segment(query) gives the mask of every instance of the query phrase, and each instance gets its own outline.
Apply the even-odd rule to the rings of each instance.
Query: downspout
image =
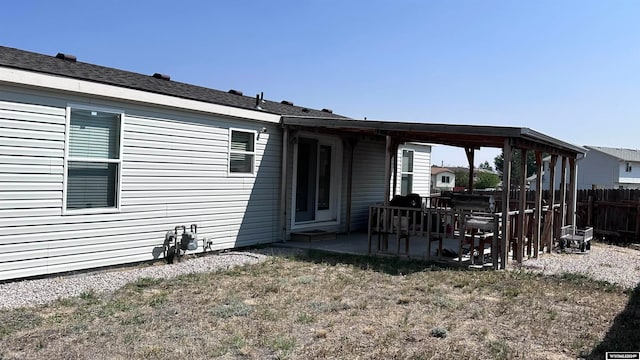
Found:
[[[281,236],[281,241],[286,241],[287,226],[286,225],[286,205],[287,183],[287,173],[288,163],[287,165],[288,154],[289,130],[287,126],[283,124],[282,154],[281,165],[281,173],[280,196],[280,214]]]

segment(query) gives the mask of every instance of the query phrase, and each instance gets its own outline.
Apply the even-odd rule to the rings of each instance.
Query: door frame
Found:
[[[331,162],[331,186],[330,200],[331,204],[335,209],[335,219],[325,220],[314,220],[297,223],[295,219],[296,215],[297,172],[298,164],[298,141],[294,141],[292,149],[293,154],[291,182],[290,217],[290,230],[299,229],[310,228],[328,225],[336,225],[340,224],[341,210],[341,205],[342,175],[341,177],[343,162],[342,164],[343,156],[342,142],[340,137],[304,132],[299,132],[295,138],[307,138],[317,140],[319,145],[331,145],[332,149]],[[317,211],[317,186],[316,189],[316,199],[314,211]]]

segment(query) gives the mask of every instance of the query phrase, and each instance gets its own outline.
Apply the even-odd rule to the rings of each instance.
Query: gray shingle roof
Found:
[[[50,74],[133,89],[222,105],[246,109],[255,109],[256,101],[255,97],[238,95],[227,92],[169,80],[158,79],[152,76],[87,63],[67,61],[58,58],[54,55],[45,55],[7,47],[0,46],[0,66]],[[265,100],[260,106],[264,112],[289,116],[308,116],[322,118],[345,118],[345,117],[320,110],[310,109],[298,106],[287,105],[277,102]]]
[[[616,158],[622,161],[627,161],[640,162],[640,150],[633,149],[615,148],[604,147],[590,146],[585,146],[587,149],[601,152]]]

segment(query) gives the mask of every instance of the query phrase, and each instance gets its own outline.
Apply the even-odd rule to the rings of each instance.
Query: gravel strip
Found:
[[[12,282],[0,284],[0,309],[8,309],[26,306],[32,306],[50,303],[58,299],[77,296],[85,292],[93,290],[97,293],[114,291],[129,283],[142,278],[170,278],[185,274],[208,272],[219,270],[225,270],[237,266],[259,263],[267,259],[267,255],[253,252],[225,252],[216,255],[212,254],[188,259],[169,265],[165,264],[116,270],[108,270],[65,276]]]
[[[543,254],[537,259],[530,259],[523,262],[522,268],[528,271],[546,274],[554,274],[571,273],[582,274],[591,278],[619,285],[625,288],[634,288],[640,284],[640,251],[622,247],[597,243],[593,243],[590,250],[587,254],[571,253],[557,253]]]
[[[193,258],[171,265],[159,265],[84,273],[73,275],[32,280],[19,281],[0,284],[0,310],[51,303],[58,299],[76,296],[88,291],[93,291],[97,293],[114,291],[129,283],[142,278],[170,278],[185,274],[224,270],[237,266],[259,263],[278,253],[295,253],[296,249],[270,248],[255,252],[227,252],[215,255],[209,255]],[[593,244],[589,254],[565,253],[557,253],[545,254],[537,259],[529,259],[524,262],[522,268],[528,271],[546,274],[579,273],[598,280],[602,280],[628,288],[634,288],[640,284],[640,251],[611,245]],[[511,269],[518,269],[511,260]]]

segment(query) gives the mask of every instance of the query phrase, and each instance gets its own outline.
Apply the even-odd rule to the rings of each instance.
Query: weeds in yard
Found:
[[[146,277],[143,277],[134,282],[132,285],[136,290],[140,291],[146,288],[150,288],[151,287],[156,286],[164,281],[163,279],[159,279]]]
[[[312,315],[306,313],[302,313],[298,315],[296,319],[296,323],[303,324],[308,324],[313,323],[316,321],[316,317]]]
[[[0,358],[90,358],[97,352],[116,358],[289,358],[293,359],[352,358],[478,358],[507,359],[524,356],[527,349],[547,349],[548,353],[574,357],[592,352],[599,354],[612,347],[637,344],[631,332],[639,327],[637,313],[640,290],[627,291],[574,274],[551,277],[516,271],[473,272],[438,267],[425,261],[363,257],[312,252],[301,252],[291,257],[274,257],[261,264],[203,274],[186,275],[175,280],[141,279],[111,294],[84,293],[77,297],[39,308],[0,312]],[[33,352],[24,357],[24,348]],[[626,307],[623,316],[615,317]],[[617,326],[611,327],[613,317]]]
[[[448,334],[448,330],[442,327],[436,327],[430,330],[432,331],[430,332],[432,337],[441,338],[446,338]]]
[[[13,333],[22,330],[30,329],[39,325],[43,322],[43,318],[33,310],[23,310],[25,311],[11,312],[4,311],[0,312],[0,339]]]
[[[91,289],[80,293],[79,298],[83,300],[86,304],[91,305],[96,304],[99,302],[99,298],[95,291],[96,290]]]
[[[236,298],[231,298],[226,301],[226,303],[215,306],[209,311],[214,315],[220,318],[238,317],[242,317],[247,316],[253,312],[253,308],[245,303],[241,300]]]
[[[505,340],[501,339],[500,340],[490,341],[489,344],[489,349],[493,359],[498,360],[504,360],[513,358],[513,351]]]
[[[292,336],[278,335],[273,337],[268,340],[267,344],[272,350],[282,352],[286,354],[295,347],[296,341]]]

